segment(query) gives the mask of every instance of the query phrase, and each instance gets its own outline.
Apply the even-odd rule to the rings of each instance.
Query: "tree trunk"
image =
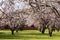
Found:
[[[16,29],[16,31],[17,33],[19,29]]]
[[[45,33],[45,29],[47,28],[43,27],[41,31],[43,35]]]
[[[10,28],[12,35],[14,35],[14,29]]]
[[[49,35],[51,38],[52,34],[52,29],[49,29]]]
[[[12,35],[14,35],[14,30],[10,31],[12,32]]]

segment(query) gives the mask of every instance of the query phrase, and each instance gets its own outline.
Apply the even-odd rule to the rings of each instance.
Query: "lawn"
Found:
[[[55,31],[57,32],[53,32],[53,36],[51,38],[48,34],[48,31],[46,30],[45,34],[40,34],[42,33],[37,30],[29,30],[19,31],[18,33],[14,32],[16,34],[12,35],[11,36],[11,32],[8,30],[0,30],[0,40],[60,40],[60,32]]]

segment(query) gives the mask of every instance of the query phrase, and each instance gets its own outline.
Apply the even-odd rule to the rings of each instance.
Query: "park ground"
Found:
[[[48,31],[46,29],[45,34],[43,34],[37,30],[27,30],[19,31],[18,33],[14,32],[16,34],[12,35],[11,36],[11,31],[9,30],[0,30],[0,40],[60,40],[60,32],[55,31],[54,33],[53,31],[53,36],[51,38],[48,34]]]

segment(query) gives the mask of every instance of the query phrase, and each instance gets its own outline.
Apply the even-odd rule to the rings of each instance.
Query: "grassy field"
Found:
[[[45,32],[45,34],[40,34],[42,33],[37,30],[29,30],[19,31],[18,33],[14,32],[16,34],[12,35],[11,36],[11,32],[8,30],[0,30],[0,40],[60,40],[60,32],[55,31],[57,32],[53,32],[53,36],[51,38],[48,34],[48,31]]]

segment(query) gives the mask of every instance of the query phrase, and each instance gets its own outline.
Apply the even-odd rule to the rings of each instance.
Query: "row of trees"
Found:
[[[39,30],[43,33],[44,33],[46,28],[49,30],[49,35],[52,36],[52,32],[56,29],[59,30],[60,19],[60,15],[59,10],[60,12],[59,8],[60,10],[60,1],[58,0],[0,0],[0,28],[4,29],[2,28],[8,27],[12,32],[12,34],[14,34],[14,30],[16,30],[18,32],[19,29],[23,30],[21,29],[25,28],[23,27],[27,25],[28,26],[35,25],[33,26],[38,27],[38,31]],[[9,26],[6,26],[7,25]]]
[[[39,29],[43,34],[46,28],[47,28],[49,32],[49,35],[52,36],[52,33],[56,28],[59,32],[60,26],[59,27],[60,22],[60,15],[59,11],[60,7],[59,9],[60,2],[59,4],[60,1],[59,0],[55,1],[57,0],[52,1],[54,0],[29,0],[29,3],[32,8],[34,11],[34,13],[38,14],[39,18],[38,18],[40,25]]]

